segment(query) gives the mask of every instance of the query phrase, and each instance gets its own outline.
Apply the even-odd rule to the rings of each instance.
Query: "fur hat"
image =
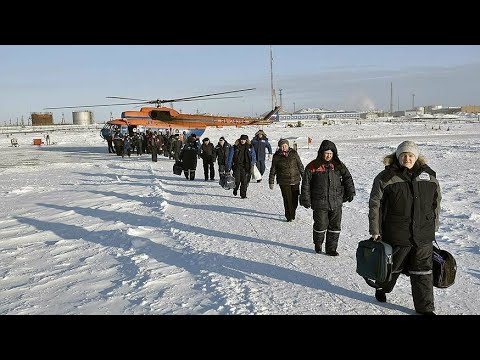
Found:
[[[399,158],[400,154],[404,152],[408,152],[414,154],[415,158],[418,159],[419,155],[419,150],[417,145],[412,141],[404,141],[398,146],[395,154],[396,154],[397,159]]]
[[[255,134],[255,136],[261,135],[265,138],[266,137],[266,133],[262,130],[258,130]]]
[[[240,136],[240,140],[248,140],[248,138],[249,140],[248,135],[244,135],[246,134]]]
[[[284,144],[290,145],[289,144],[289,143],[287,139],[280,139],[278,142],[278,147],[280,147]]]

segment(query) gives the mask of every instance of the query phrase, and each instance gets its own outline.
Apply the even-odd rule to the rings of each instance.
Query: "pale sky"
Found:
[[[63,111],[67,123],[72,121],[72,111],[91,110],[97,123],[119,116],[122,111],[135,110],[135,106],[116,106],[84,108],[80,105],[109,104],[128,101],[115,101],[105,97],[116,96],[148,100],[186,97],[254,87],[255,91],[241,93],[242,98],[176,103],[173,107],[181,111],[245,116],[262,114],[271,108],[270,45],[4,45],[0,48],[0,88],[1,92],[0,125],[14,123],[23,116],[25,123],[31,112],[43,112],[46,107],[80,106],[75,109],[52,110],[55,122],[60,123]],[[480,46],[476,45],[273,45],[273,84],[280,105],[280,89],[282,89],[282,106],[288,111],[309,107],[351,110],[390,109],[390,84],[393,83],[393,109],[409,109],[414,106],[431,105],[458,106],[480,103]]]

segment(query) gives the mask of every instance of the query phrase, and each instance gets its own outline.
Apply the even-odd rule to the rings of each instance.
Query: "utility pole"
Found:
[[[282,106],[282,90],[280,87],[279,92],[280,102],[280,106]]]
[[[397,98],[397,111],[400,111],[399,106],[399,95]]]
[[[414,101],[415,95],[416,94],[412,93],[412,110],[416,109],[415,108],[415,106],[414,103],[415,105]]]
[[[275,100],[275,91],[273,85],[273,58],[272,47],[270,44],[270,63],[271,87],[272,105],[272,109],[274,109],[276,101]]]
[[[390,96],[391,94],[390,99],[390,114],[394,113],[393,112],[393,84],[391,81],[391,92]]]
[[[293,102],[293,111],[295,114],[295,102]]]

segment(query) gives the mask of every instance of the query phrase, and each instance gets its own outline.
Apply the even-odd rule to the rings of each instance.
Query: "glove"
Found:
[[[274,184],[272,183],[271,184],[270,182],[269,187],[272,191],[274,188]]]
[[[311,207],[311,205],[310,201],[301,200],[300,198],[300,205],[301,205],[307,209]]]

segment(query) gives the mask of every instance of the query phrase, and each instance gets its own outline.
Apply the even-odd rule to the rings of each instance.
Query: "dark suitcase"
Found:
[[[173,166],[173,173],[176,175],[181,175],[183,170],[183,166],[182,163],[178,162],[176,162]]]
[[[388,244],[381,241],[375,241],[371,238],[359,242],[356,252],[356,257],[357,263],[356,268],[356,272],[364,278],[367,284],[375,288],[380,287],[376,284],[386,282],[391,279],[392,268],[393,264],[392,247]]]
[[[222,177],[221,176],[219,183],[224,189],[229,190],[233,189],[235,186],[235,178],[231,175],[230,174]]]
[[[454,284],[455,280],[457,267],[456,262],[454,258],[450,253],[445,250],[442,250],[433,245],[433,252],[432,256],[433,260],[433,285],[438,288],[446,288]]]

